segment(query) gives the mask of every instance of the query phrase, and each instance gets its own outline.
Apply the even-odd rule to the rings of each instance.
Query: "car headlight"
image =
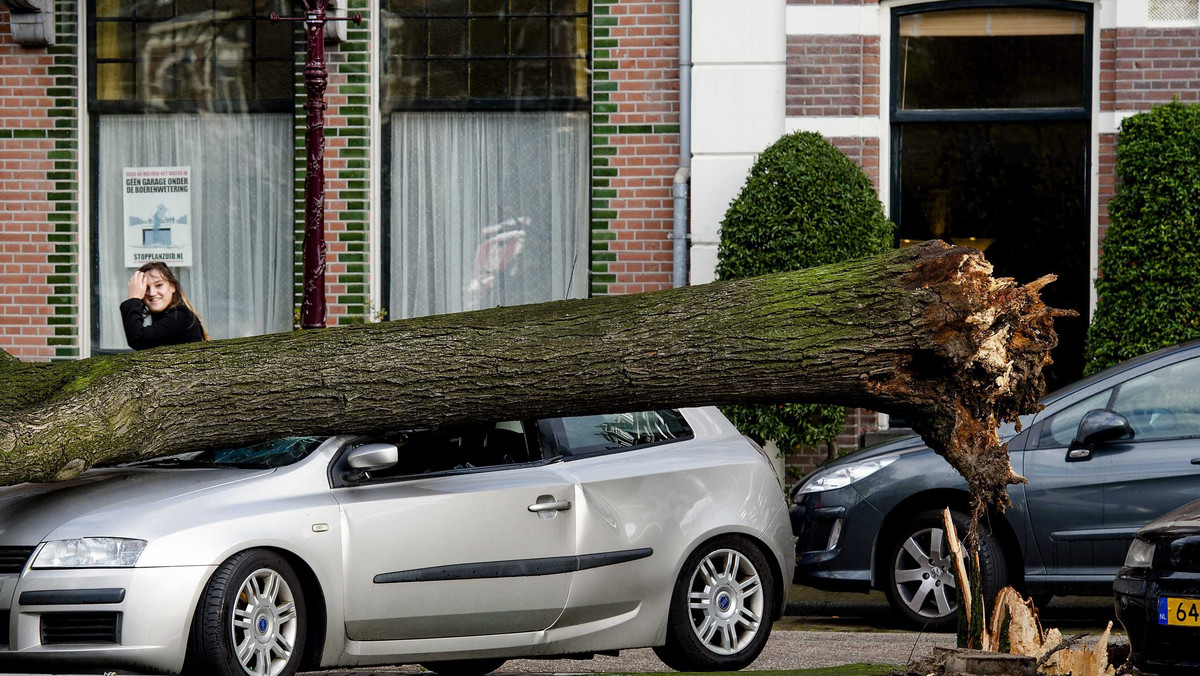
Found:
[[[1134,539],[1128,550],[1127,556],[1124,565],[1130,568],[1149,568],[1152,566],[1155,547],[1153,543],[1145,540],[1138,539]]]
[[[862,479],[891,464],[896,460],[897,456],[891,456],[847,464],[832,470],[821,473],[809,481],[803,484],[795,494],[797,496],[809,493],[823,492],[842,488]]]
[[[81,568],[104,567],[133,567],[148,542],[142,540],[125,538],[97,537],[48,541],[39,552],[33,564],[32,568]]]

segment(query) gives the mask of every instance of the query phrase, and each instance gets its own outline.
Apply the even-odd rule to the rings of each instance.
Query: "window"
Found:
[[[405,431],[391,434],[375,440],[395,444],[399,450],[399,462],[394,466],[384,470],[371,472],[372,479],[420,475],[527,463],[541,458],[532,450],[522,424],[519,420],[476,425],[455,425],[429,429]]]
[[[381,95],[388,143],[386,212],[390,222],[385,238],[390,315],[399,318],[586,296],[590,120],[588,110],[589,3],[585,0],[383,0],[384,67]]]
[[[892,158],[891,217],[897,222],[901,246],[935,238],[983,250],[998,275],[1025,281],[1056,273],[1058,280],[1044,289],[1043,298],[1049,305],[1079,311],[1079,318],[1063,318],[1055,325],[1060,340],[1046,373],[1050,388],[1064,386],[1080,377],[1090,286],[1090,209],[1089,184],[1091,117],[1092,9],[1079,3],[1039,2],[1037,7],[983,6],[979,3],[947,2],[896,8],[893,12],[891,128]]]
[[[1165,367],[1132,379],[1121,385],[1114,400],[1112,409],[1126,417],[1134,431],[1134,441],[1145,441],[1162,439],[1200,437],[1200,393],[1197,388],[1200,381],[1200,359],[1192,359]]]
[[[157,219],[152,243],[190,252],[190,261],[168,259],[213,339],[286,331],[292,322],[293,252],[293,97],[295,36],[292,23],[270,24],[269,13],[291,14],[288,0],[96,0],[89,7],[89,90],[95,179],[94,224],[94,344],[98,352],[127,349],[118,308],[136,264],[128,268],[130,248],[149,241],[134,228],[159,210],[184,227],[158,233]],[[126,204],[124,173],[131,169],[161,169],[189,175],[190,188],[183,202],[190,214],[167,213],[167,205],[146,200]],[[167,258],[157,251],[143,255]]]
[[[666,442],[691,438],[694,434],[679,410],[659,410],[653,411],[547,419],[539,422],[541,433],[546,439],[552,439],[558,453],[568,458],[594,455],[631,449]]]
[[[1038,448],[1061,448],[1068,447],[1075,438],[1079,425],[1085,414],[1093,410],[1106,409],[1113,390],[1109,389],[1085,399],[1055,414],[1047,423],[1043,424]]]

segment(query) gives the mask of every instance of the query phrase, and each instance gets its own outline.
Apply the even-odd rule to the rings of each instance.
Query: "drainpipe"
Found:
[[[680,119],[679,166],[673,181],[674,214],[671,238],[673,242],[673,287],[687,286],[688,274],[689,223],[688,216],[691,149],[690,145],[691,123],[691,50],[692,0],[679,0],[680,63],[679,67]]]

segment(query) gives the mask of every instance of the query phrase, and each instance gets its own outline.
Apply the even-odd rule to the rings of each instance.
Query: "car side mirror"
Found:
[[[1094,447],[1100,444],[1134,437],[1134,431],[1125,417],[1119,413],[1108,410],[1092,410],[1085,414],[1081,420],[1077,432],[1068,452],[1067,461],[1080,461],[1090,459]]]
[[[394,444],[384,443],[369,443],[358,447],[350,451],[346,457],[346,463],[351,470],[343,473],[343,479],[347,481],[357,481],[367,476],[369,472],[381,470],[394,466],[398,461],[398,448]]]

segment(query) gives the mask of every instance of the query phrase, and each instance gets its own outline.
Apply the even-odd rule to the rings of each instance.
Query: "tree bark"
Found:
[[[1056,340],[1052,318],[1063,313],[1044,306],[1037,292],[1051,277],[1023,286],[990,276],[991,267],[978,251],[931,242],[867,259],[784,274],[648,293],[500,308],[368,325],[207,342],[51,364],[30,364],[0,356],[0,484],[68,479],[91,465],[264,440],[279,436],[369,432],[387,428],[696,405],[789,401],[842,404],[901,414],[967,478],[977,503],[1007,504],[1006,485],[1019,480],[994,432],[999,422],[1033,410],[1045,386],[1041,371]]]

